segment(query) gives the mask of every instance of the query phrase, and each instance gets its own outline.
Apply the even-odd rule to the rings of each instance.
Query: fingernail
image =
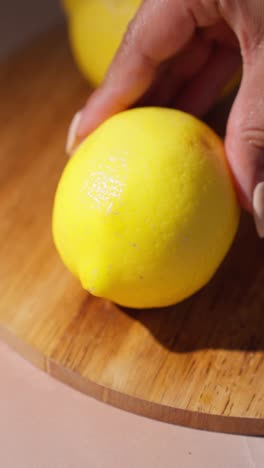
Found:
[[[66,146],[66,154],[71,155],[78,145],[77,131],[79,126],[82,111],[78,111],[73,118],[69,128],[67,137]]]
[[[260,182],[262,183],[258,183],[254,191],[253,198],[253,204],[254,218],[258,235],[260,236],[258,237],[264,238],[264,182]]]

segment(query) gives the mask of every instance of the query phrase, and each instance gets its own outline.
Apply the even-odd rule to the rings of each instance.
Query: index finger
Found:
[[[155,78],[160,64],[180,51],[191,38],[196,26],[193,15],[182,0],[145,0],[128,28],[121,45],[107,73],[103,84],[92,94],[82,112],[77,132],[79,139],[83,138],[93,130],[103,121],[110,116],[131,106],[142,96],[151,85]]]

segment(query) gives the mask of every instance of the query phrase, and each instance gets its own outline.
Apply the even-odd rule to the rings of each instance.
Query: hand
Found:
[[[254,214],[259,235],[264,238],[264,4],[262,0],[145,0],[131,24],[101,86],[92,94],[71,130],[70,145],[76,138],[80,141],[108,117],[118,112],[135,105],[153,105],[174,107],[201,116],[213,105],[223,87],[243,62],[243,79],[229,118],[225,142],[227,155],[242,205]]]

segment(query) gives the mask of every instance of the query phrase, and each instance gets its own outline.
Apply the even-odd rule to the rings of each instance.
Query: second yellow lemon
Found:
[[[92,84],[96,86],[100,84],[113,57],[120,44],[129,22],[135,14],[142,0],[64,0],[65,6],[68,13],[70,39],[76,61],[83,73]]]

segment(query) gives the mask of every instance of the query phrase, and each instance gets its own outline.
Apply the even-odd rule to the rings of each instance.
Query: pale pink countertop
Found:
[[[212,433],[173,426],[130,414],[96,401],[54,380],[25,361],[0,342],[0,372],[1,376],[0,397],[0,468],[161,468],[264,468],[264,438],[258,438]]]

